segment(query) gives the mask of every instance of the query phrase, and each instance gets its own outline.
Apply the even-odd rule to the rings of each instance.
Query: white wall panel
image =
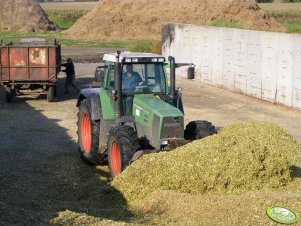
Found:
[[[230,90],[242,93],[273,102],[276,102],[301,109],[301,35],[296,35],[281,33],[255,31],[227,28],[176,24],[171,25],[167,25],[164,30],[172,31],[170,35],[163,31],[163,55],[167,56],[172,55],[176,58],[176,62],[195,63],[196,79],[204,83],[226,88]],[[186,72],[182,69],[177,71],[186,77]]]

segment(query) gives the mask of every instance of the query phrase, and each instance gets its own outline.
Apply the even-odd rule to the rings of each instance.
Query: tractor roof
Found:
[[[128,58],[129,59],[138,58],[136,59],[147,58],[160,58],[165,60],[163,56],[158,54],[150,53],[132,52],[122,52],[120,55],[120,62],[122,62],[126,59]],[[116,60],[117,53],[107,53],[109,54],[104,54],[103,60],[106,61],[115,62]]]

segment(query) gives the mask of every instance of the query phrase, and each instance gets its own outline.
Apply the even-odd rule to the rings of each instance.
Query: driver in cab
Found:
[[[142,82],[142,78],[141,78],[140,74],[134,71],[133,70],[133,66],[132,64],[128,64],[127,66],[126,64],[126,72],[124,72],[122,76],[123,86],[123,90],[127,91],[128,90],[134,90],[137,85]]]
[[[123,92],[124,90],[126,94],[127,91],[134,91],[136,86],[143,81],[142,80],[140,74],[134,71],[133,70],[133,66],[132,64],[128,64],[127,66],[126,64],[126,73],[125,71],[122,75],[123,87]],[[129,96],[125,98],[125,110],[126,115],[130,115],[132,110],[133,101],[133,97],[131,96]]]

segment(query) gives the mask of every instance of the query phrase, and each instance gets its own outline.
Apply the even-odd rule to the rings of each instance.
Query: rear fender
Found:
[[[86,89],[83,89],[80,91],[76,106],[79,107],[81,103],[82,100],[87,99],[88,101],[89,107],[91,111],[91,119],[94,120],[100,120],[101,116],[101,109],[99,93],[100,88],[90,88]]]

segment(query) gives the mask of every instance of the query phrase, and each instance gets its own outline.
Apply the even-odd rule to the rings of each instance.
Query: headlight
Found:
[[[163,140],[159,143],[161,143],[161,145],[168,145],[168,141],[167,140]]]

